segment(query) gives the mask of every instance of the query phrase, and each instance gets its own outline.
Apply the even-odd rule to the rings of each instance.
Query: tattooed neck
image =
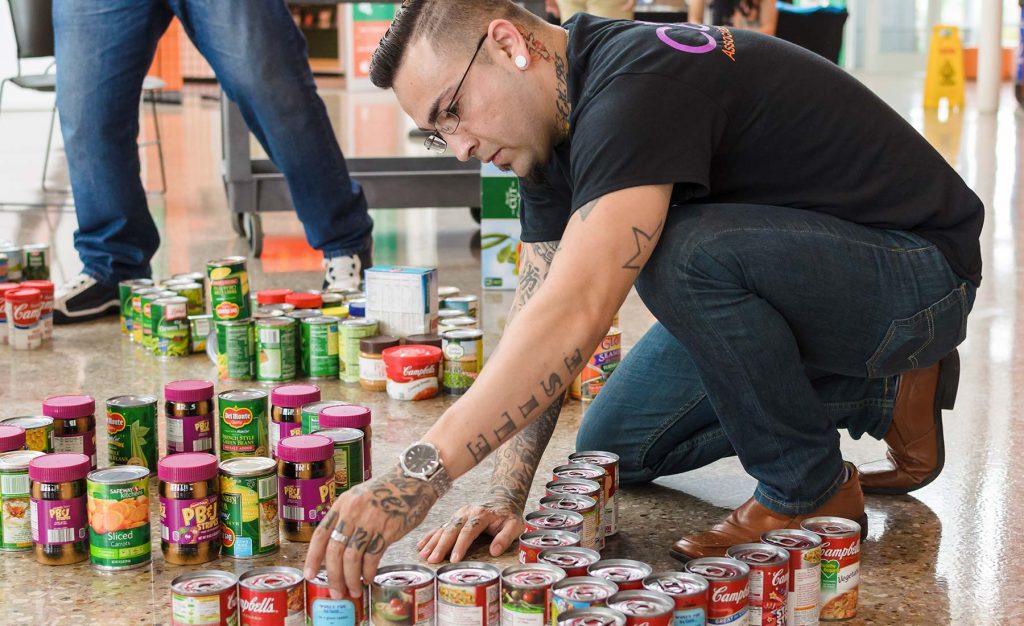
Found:
[[[525,39],[533,61],[553,61],[555,74],[557,95],[556,104],[556,125],[558,132],[557,144],[567,138],[569,133],[569,118],[571,111],[571,104],[569,100],[567,83],[569,70],[565,55],[549,48],[536,33],[517,24],[517,29]],[[568,34],[564,30],[559,34],[565,36],[567,42]]]

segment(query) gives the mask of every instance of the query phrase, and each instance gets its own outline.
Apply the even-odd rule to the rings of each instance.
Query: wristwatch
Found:
[[[404,476],[427,482],[435,491],[439,499],[445,495],[451,488],[452,480],[444,466],[437,449],[432,443],[418,442],[409,446],[400,454],[399,463]]]

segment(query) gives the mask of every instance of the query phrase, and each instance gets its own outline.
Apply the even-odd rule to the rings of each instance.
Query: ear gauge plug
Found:
[[[516,67],[521,70],[525,70],[528,64],[528,61],[526,57],[522,55],[517,55],[514,60]]]

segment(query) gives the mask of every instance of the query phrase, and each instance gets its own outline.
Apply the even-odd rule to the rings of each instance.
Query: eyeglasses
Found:
[[[456,132],[461,121],[459,116],[454,110],[455,100],[465,80],[487,37],[486,32],[480,39],[472,58],[454,92],[448,106],[438,113],[434,126],[435,132],[429,135],[424,142],[425,148],[432,153],[441,154],[446,152],[448,145],[447,141],[441,136],[442,133],[450,135]]]

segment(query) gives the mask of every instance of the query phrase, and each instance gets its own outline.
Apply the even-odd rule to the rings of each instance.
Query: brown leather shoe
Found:
[[[862,540],[867,534],[867,520],[864,509],[864,502],[857,469],[851,463],[845,463],[851,476],[828,501],[812,513],[794,516],[777,513],[766,508],[752,498],[707,532],[682,538],[674,544],[670,551],[671,556],[682,561],[711,556],[723,556],[728,548],[743,543],[760,542],[761,535],[767,531],[788,528],[799,528],[803,520],[819,516],[836,516],[857,521],[861,526]]]
[[[889,447],[886,459],[860,465],[862,487],[865,493],[882,494],[905,494],[928,485],[940,474],[944,464],[944,444],[942,422],[942,409],[953,409],[959,381],[959,353],[954,350],[937,364],[927,368],[912,370],[900,375],[891,427],[884,438]]]

